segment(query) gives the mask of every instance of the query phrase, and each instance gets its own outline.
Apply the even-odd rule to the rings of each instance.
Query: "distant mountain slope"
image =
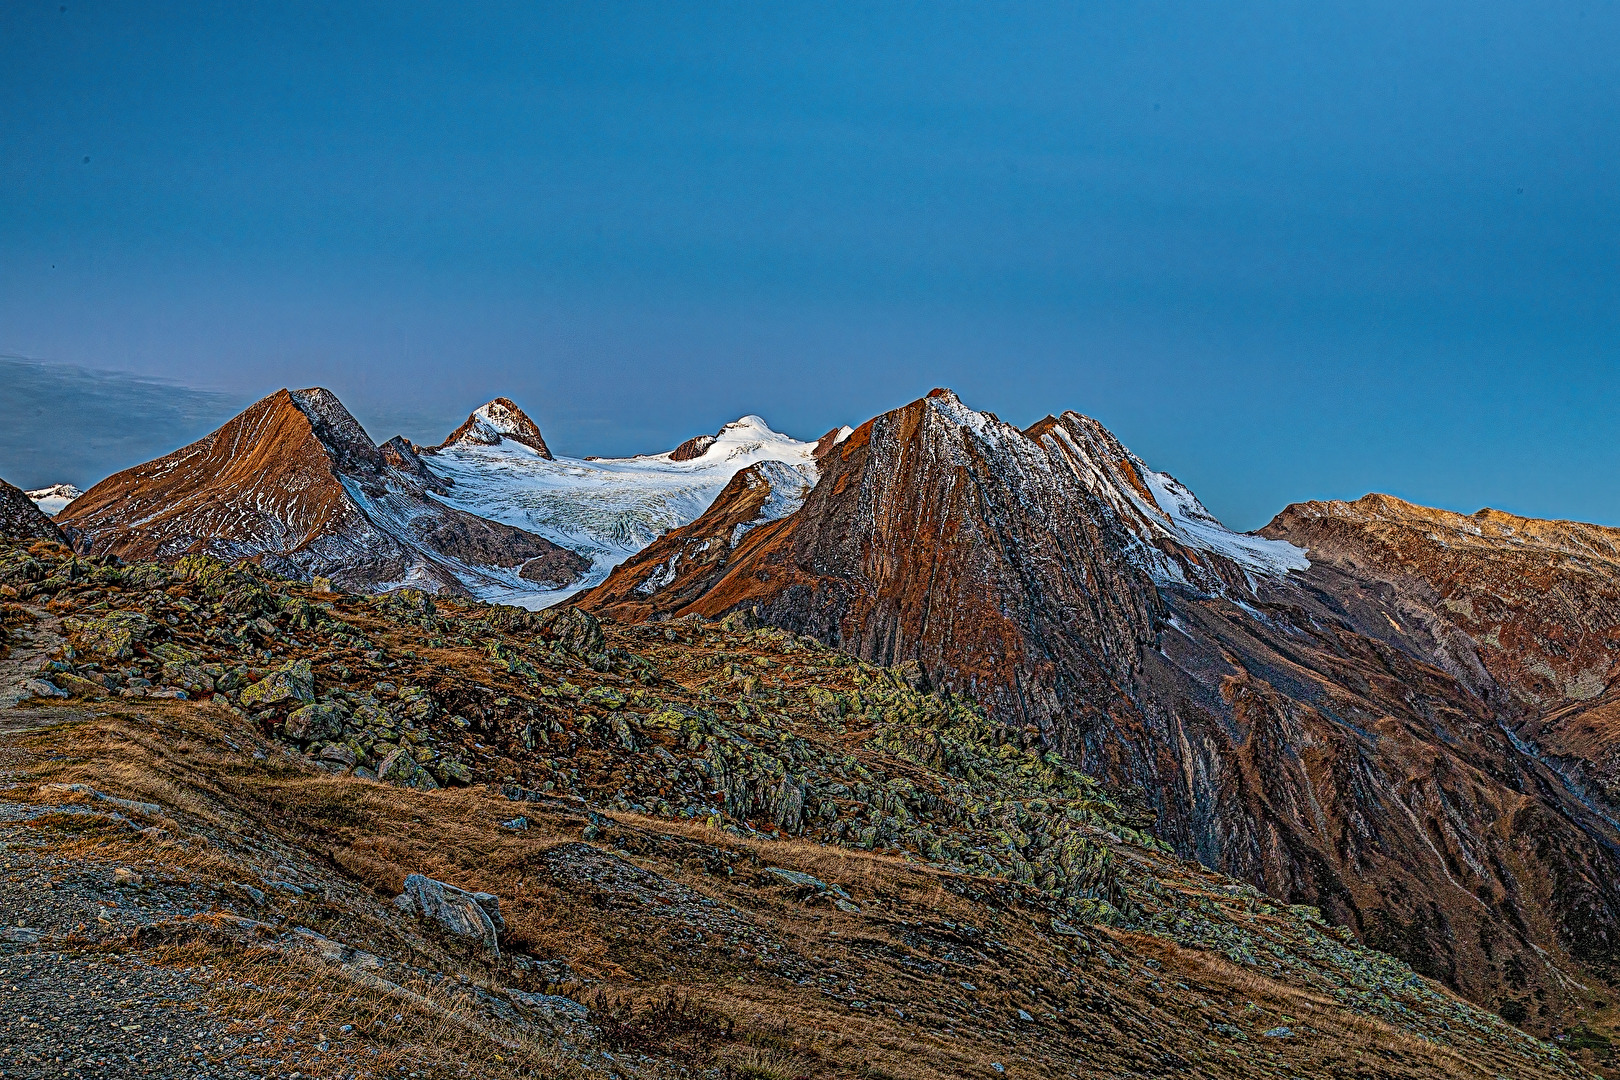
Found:
[[[922,679],[983,701],[1011,742],[1042,747],[1140,794],[1177,850],[1292,901],[1318,904],[1365,939],[1486,1003],[1524,1008],[1546,1020],[1582,1006],[1570,975],[1608,969],[1620,944],[1620,830],[1536,749],[1503,728],[1494,701],[1446,668],[1430,633],[1386,610],[1387,585],[1318,559],[1316,543],[1289,529],[1248,536],[1225,530],[1183,485],[1149,468],[1095,421],[1069,412],[1021,431],[940,391],[866,423],[820,460],[820,478],[797,511],[732,538],[728,530],[759,517],[760,490],[734,487],[706,514],[625,563],[578,604],[629,621],[746,612],[766,623],[815,636],[877,664],[915,663]]]
[[[1372,582],[1365,594],[1388,622],[1370,629],[1388,636],[1397,630],[1423,640],[1431,660],[1492,704],[1517,737],[1555,766],[1606,813],[1620,819],[1620,541],[1620,529],[1574,522],[1527,519],[1487,508],[1468,515],[1418,506],[1377,493],[1352,502],[1309,502],[1288,506],[1261,532],[1308,547],[1319,574]]]
[[[66,538],[60,529],[35,504],[28,494],[0,478],[0,536],[16,539],[44,539],[66,544]]]
[[[692,522],[709,506],[738,472],[763,461],[781,462],[813,483],[815,446],[774,432],[758,416],[746,416],[713,435],[689,440],[672,452],[621,459],[556,458],[517,437],[466,437],[467,425],[438,447],[423,451],[428,466],[451,483],[442,499],[466,511],[522,528],[579,552],[592,560],[591,570],[579,584],[558,591],[521,586],[504,593],[485,593],[485,598],[537,607],[558,601],[576,589],[602,581],[614,565],[642,550],[663,532]],[[503,413],[504,423],[514,428],[535,427],[521,411]],[[499,398],[473,415],[477,417],[505,401]]]
[[[431,493],[444,485],[393,463],[404,459],[382,452],[331,392],[318,389],[278,392],[254,404],[210,435],[174,453],[109,477],[75,500],[62,514],[62,523],[77,531],[86,550],[134,559],[173,558],[192,551],[257,560],[280,573],[303,578],[321,574],[355,589],[380,590],[407,585],[436,591],[471,592],[492,587],[557,587],[575,580],[586,565],[585,560],[534,535],[443,505]]]

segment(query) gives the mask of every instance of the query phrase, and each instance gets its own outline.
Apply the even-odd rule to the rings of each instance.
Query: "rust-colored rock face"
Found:
[[[36,506],[25,492],[0,478],[0,536],[16,539],[43,539],[66,544],[66,538],[59,527]]]
[[[670,452],[670,460],[679,462],[693,460],[702,456],[716,441],[716,436],[710,435],[699,435],[686,440]]]
[[[1353,502],[1311,502],[1289,506],[1261,531],[1265,534],[1308,547],[1312,559],[1390,586],[1389,616],[1395,623],[1419,626],[1445,648],[1448,669],[1468,684],[1531,713],[1600,698],[1620,670],[1620,530],[1573,522],[1526,519],[1488,509],[1469,515],[1429,509],[1376,493]]]
[[[433,453],[459,442],[487,445],[495,445],[507,440],[530,447],[543,459],[554,460],[537,425],[510,399],[499,397],[474,411],[463,424],[441,443],[433,447],[424,448],[424,452]]]
[[[1377,493],[1352,502],[1310,502],[1287,507],[1262,532],[1308,547],[1313,564],[1375,583],[1377,605],[1388,623],[1427,639],[1432,660],[1491,704],[1495,715],[1607,813],[1620,818],[1620,564],[1620,530],[1575,522],[1527,519],[1488,509],[1469,515],[1422,507]]]
[[[76,532],[78,545],[93,553],[111,553],[127,559],[172,559],[193,551],[229,558],[251,558],[290,576],[325,575],[350,588],[367,589],[408,583],[417,587],[464,592],[484,574],[544,563],[551,578],[568,571],[560,564],[574,561],[571,580],[586,568],[586,560],[529,533],[444,506],[428,496],[444,486],[396,441],[385,454],[328,390],[282,390],[254,404],[212,434],[165,457],[121,472],[94,486],[62,512],[63,524]]]
[[[820,479],[796,513],[751,525],[766,497],[740,477],[705,515],[622,565],[579,604],[629,621],[749,610],[765,622],[813,635],[879,664],[916,660],[932,684],[974,693],[1017,739],[1038,741],[1137,793],[1157,811],[1160,835],[1205,864],[1245,878],[1290,901],[1316,903],[1363,938],[1485,1003],[1524,1002],[1534,1023],[1551,1023],[1575,1003],[1563,973],[1606,970],[1620,941],[1620,833],[1547,755],[1502,726],[1520,700],[1458,659],[1458,642],[1391,607],[1392,587],[1353,563],[1324,558],[1301,532],[1273,527],[1262,537],[1227,533],[1174,478],[1152,471],[1095,421],[1069,412],[1020,431],[942,391],[868,422],[819,457]],[[1605,747],[1605,715],[1588,721]],[[1544,637],[1558,614],[1536,614]]]

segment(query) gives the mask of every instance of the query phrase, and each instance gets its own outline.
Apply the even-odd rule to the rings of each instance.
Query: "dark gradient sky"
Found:
[[[749,411],[800,437],[870,416],[942,384],[1020,424],[1068,407],[1097,416],[1149,461],[1186,481],[1234,527],[1256,527],[1288,501],[1387,491],[1437,506],[1620,521],[1620,5],[1400,3],[565,5],[169,5],[14,1],[0,6],[0,353],[173,380],[204,392],[202,412],[289,385],[330,385],[379,436],[439,437],[474,405],[503,392],[527,406],[563,453],[655,451]],[[0,371],[0,474],[84,438],[73,394],[123,383],[59,366],[58,415],[23,407],[13,367]],[[178,445],[202,414],[145,407],[138,378],[125,421],[144,440]],[[127,464],[128,437],[97,453],[106,470]]]

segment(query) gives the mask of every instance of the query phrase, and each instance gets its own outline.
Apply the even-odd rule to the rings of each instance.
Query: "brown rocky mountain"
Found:
[[[508,398],[498,397],[470,414],[467,420],[441,443],[433,447],[422,448],[423,452],[430,454],[455,444],[497,445],[504,441],[513,441],[529,447],[545,459],[552,460],[553,456],[546,444],[538,427],[526,413]]]
[[[332,393],[320,388],[278,392],[252,405],[215,432],[163,458],[120,472],[94,486],[62,512],[62,524],[75,532],[82,550],[129,559],[174,559],[193,551],[259,562],[276,572],[306,579],[320,574],[350,588],[369,590],[403,586],[464,593],[485,584],[521,579],[562,585],[575,580],[588,564],[583,558],[530,533],[443,505],[431,496],[446,489],[401,439],[380,450]]]
[[[819,481],[795,513],[758,521],[766,498],[741,475],[707,514],[623,564],[579,605],[631,621],[744,611],[767,623],[817,637],[877,664],[914,663],[929,684],[974,695],[1000,720],[1010,741],[1038,744],[1139,794],[1156,815],[1158,833],[1182,853],[1292,901],[1316,904],[1360,936],[1473,997],[1537,1025],[1589,1005],[1620,939],[1620,830],[1541,748],[1528,740],[1524,687],[1550,701],[1526,653],[1521,681],[1502,683],[1445,629],[1392,606],[1400,592],[1389,576],[1427,580],[1363,540],[1317,557],[1318,538],[1278,521],[1262,537],[1229,533],[1175,479],[1150,469],[1095,421],[1069,412],[1021,431],[941,391],[868,422],[821,457]],[[1537,607],[1528,587],[1517,627],[1544,638],[1564,614]],[[1470,574],[1517,573],[1483,555]],[[1566,663],[1560,686],[1587,689]],[[1558,729],[1585,733],[1601,716]],[[1575,699],[1590,714],[1608,699]]]
[[[16,539],[42,539],[65,543],[66,539],[59,527],[39,509],[26,492],[0,479],[0,536]]]

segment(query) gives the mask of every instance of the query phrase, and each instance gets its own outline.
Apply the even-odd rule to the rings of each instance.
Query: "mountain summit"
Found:
[[[553,456],[546,444],[536,423],[512,401],[504,397],[498,397],[473,412],[463,424],[441,443],[425,450],[429,453],[436,453],[456,444],[494,446],[508,440],[526,446],[546,460],[553,460]]]
[[[60,523],[77,531],[86,550],[131,559],[174,558],[194,550],[230,559],[251,558],[278,572],[302,579],[319,574],[356,589],[377,590],[407,586],[462,593],[496,582],[566,584],[587,565],[577,556],[525,531],[443,505],[431,495],[436,485],[412,468],[399,468],[400,451],[384,454],[330,390],[281,390],[254,404],[213,433],[163,458],[123,471],[94,486],[64,510]]]
[[[1480,591],[1499,592],[1498,576],[1531,576],[1513,604],[1539,605],[1537,618],[1513,617],[1520,638],[1549,634],[1548,579],[1505,542],[1492,549],[1423,539],[1433,528],[1384,511],[1296,508],[1259,535],[1230,532],[1177,480],[1144,464],[1097,421],[1069,411],[1021,430],[940,391],[867,422],[820,456],[817,482],[806,495],[792,478],[742,473],[709,512],[625,562],[578,605],[628,622],[739,614],[834,645],[878,666],[905,665],[919,682],[983,702],[1010,743],[1049,752],[1141,795],[1157,818],[1156,832],[1182,852],[1291,902],[1317,904],[1364,939],[1482,1001],[1544,1002],[1548,1016],[1579,1007],[1569,975],[1620,959],[1620,806],[1598,805],[1573,773],[1503,726],[1523,714],[1498,710],[1484,683],[1431,616],[1443,610],[1486,638]],[[1611,672],[1593,657],[1556,665],[1548,655],[1500,665],[1506,682],[1551,701],[1549,689],[1605,685]],[[1561,574],[1606,582],[1553,592],[1608,620],[1615,575],[1593,557],[1600,538],[1583,534],[1560,541]]]

